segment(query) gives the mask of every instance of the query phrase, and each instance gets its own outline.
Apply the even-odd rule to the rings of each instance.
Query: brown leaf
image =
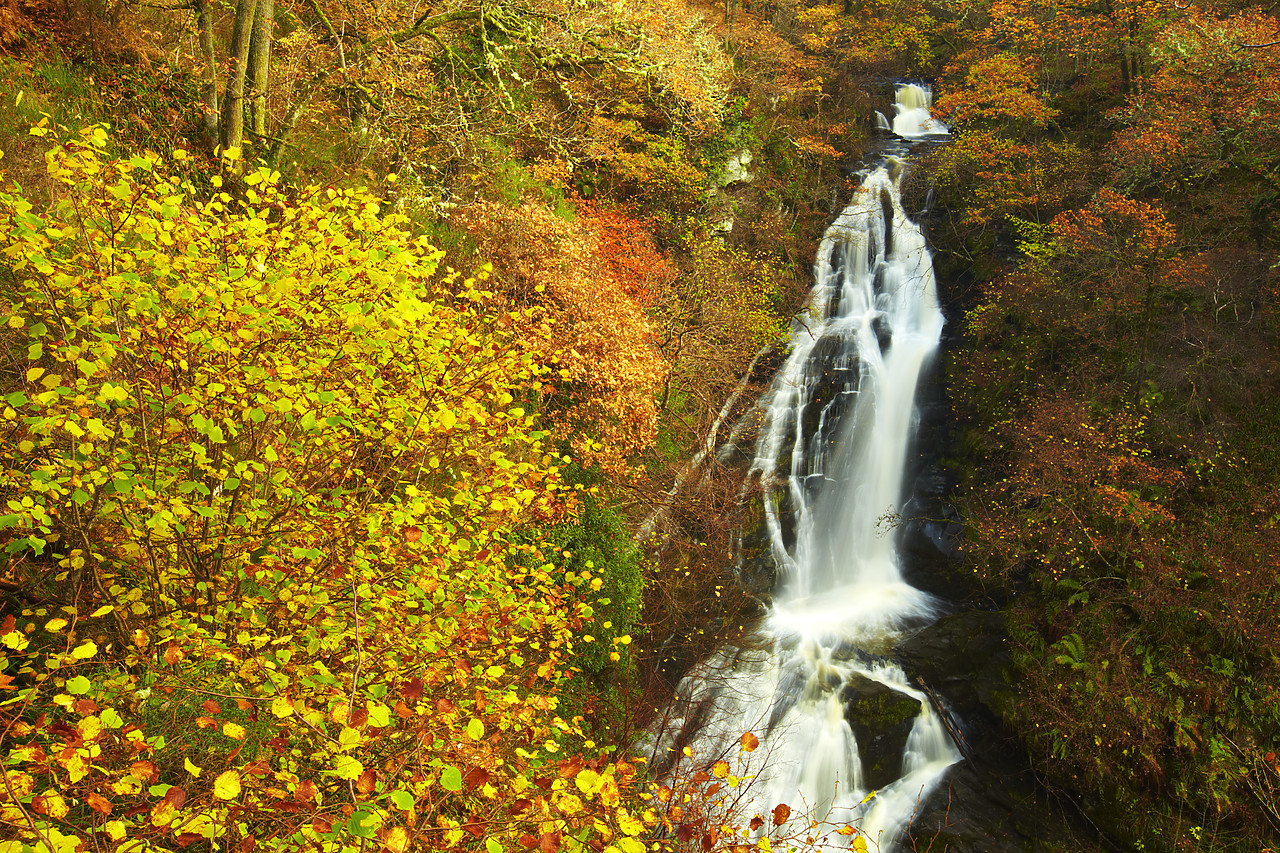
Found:
[[[483,786],[490,780],[490,774],[484,768],[478,767],[473,767],[464,775],[463,780],[466,786],[470,790],[474,790]]]
[[[216,715],[220,713],[221,709],[219,703],[211,699],[209,699],[202,703],[202,708],[210,715]]]
[[[176,808],[181,808],[187,797],[187,793],[184,788],[175,786],[170,788],[165,794],[162,801],[170,803]]]
[[[751,732],[745,732],[742,736],[740,740],[742,751],[749,753],[755,750],[759,745],[759,739]]]
[[[422,697],[423,689],[423,682],[421,678],[416,677],[406,682],[403,691],[403,698],[408,702],[415,702]]]
[[[791,814],[791,810],[789,806],[785,804],[779,804],[772,810],[772,818],[774,826],[779,826],[786,822]]]
[[[159,775],[158,771],[152,762],[144,760],[132,762],[130,769],[130,775],[140,780],[153,784],[158,781]]]
[[[90,792],[86,799],[92,809],[104,815],[109,815],[113,808],[112,803],[96,792]]]
[[[365,770],[358,778],[355,783],[357,790],[362,794],[366,796],[370,795],[374,790],[376,785],[376,772],[371,768]]]
[[[758,815],[754,815],[749,823],[749,829],[754,832],[762,827],[764,823],[763,818]]]
[[[526,833],[519,835],[518,843],[522,846],[528,849],[538,848],[539,842],[533,835]]]

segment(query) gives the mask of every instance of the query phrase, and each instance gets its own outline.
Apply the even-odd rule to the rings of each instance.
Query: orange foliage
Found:
[[[1274,16],[1252,10],[1220,21],[1198,15],[1168,28],[1152,50],[1159,68],[1142,93],[1132,96],[1117,116],[1125,126],[1112,146],[1111,157],[1123,181],[1132,186],[1187,189],[1187,180],[1200,184],[1232,166],[1252,174],[1274,189],[1280,179],[1280,104],[1275,93],[1280,74],[1280,24]]]
[[[1066,212],[1055,217],[1052,226],[1063,252],[1086,257],[1091,263],[1104,262],[1108,269],[1117,265],[1123,268],[1146,267],[1172,254],[1176,245],[1177,231],[1161,210],[1143,202],[1130,199],[1110,189],[1104,188],[1099,190],[1092,203],[1084,209]]]
[[[1057,115],[1057,111],[1049,107],[1038,91],[1033,69],[1029,68],[1024,58],[1011,53],[999,53],[973,62],[968,66],[962,85],[946,89],[935,104],[935,111],[953,125],[979,126],[994,122],[1024,123],[1036,127],[1044,127]]]
[[[586,204],[576,222],[565,221],[544,203],[527,200],[515,207],[489,202],[476,203],[462,216],[462,223],[480,243],[483,255],[492,258],[513,299],[542,306],[541,320],[524,332],[544,362],[556,368],[559,381],[546,389],[555,393],[546,400],[549,415],[574,435],[573,445],[579,460],[617,474],[628,470],[628,458],[652,445],[657,430],[656,392],[668,372],[666,363],[654,345],[652,329],[636,299],[656,292],[670,280],[670,265],[641,236],[639,223]]]
[[[652,232],[645,223],[626,214],[619,209],[605,206],[593,201],[579,200],[575,205],[581,225],[592,232],[598,242],[598,250],[608,277],[615,281],[625,294],[645,306],[652,305],[676,276],[677,271],[670,261],[654,245]]]

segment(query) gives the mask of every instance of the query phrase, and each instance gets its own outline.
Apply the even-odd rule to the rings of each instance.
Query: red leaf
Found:
[[[208,714],[213,715],[219,714],[221,710],[219,705],[216,701],[209,699],[202,703],[202,707]]]
[[[463,780],[466,786],[470,790],[474,790],[483,786],[489,781],[490,775],[484,768],[477,767],[473,767],[464,775]]]
[[[518,842],[522,846],[528,849],[532,849],[538,847],[539,843],[538,839],[527,833],[519,835]]]
[[[403,692],[404,699],[408,702],[415,702],[422,697],[424,684],[421,678],[415,677],[406,683]]]
[[[162,801],[170,803],[176,808],[181,808],[187,797],[185,789],[175,786],[169,789],[165,794]]]
[[[685,823],[678,826],[675,833],[678,840],[683,843],[689,842],[693,837],[695,833],[695,829],[692,825]]]

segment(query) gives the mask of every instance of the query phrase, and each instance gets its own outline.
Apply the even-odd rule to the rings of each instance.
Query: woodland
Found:
[[[211,850],[715,851],[812,847],[814,839],[772,832],[787,816],[734,813],[739,780],[717,756],[693,756],[656,779],[633,748],[681,673],[752,613],[733,571],[735,489],[713,476],[682,490],[696,452],[715,445],[721,408],[746,405],[768,380],[758,353],[781,340],[807,292],[818,237],[849,197],[895,79],[928,80],[951,139],[918,155],[903,190],[926,215],[947,305],[945,471],[962,544],[942,567],[956,602],[994,615],[1005,661],[989,711],[1041,785],[1078,804],[1088,850],[1201,851],[1280,850],[1280,230],[1280,23],[1274,3],[1129,0],[234,0],[0,0],[0,853]],[[1081,849],[1041,838],[1027,850]],[[916,849],[966,849],[937,837]]]

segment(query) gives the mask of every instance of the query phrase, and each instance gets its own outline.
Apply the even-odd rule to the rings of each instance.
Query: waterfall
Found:
[[[785,803],[792,811],[773,837],[814,838],[811,847],[851,847],[860,834],[870,850],[891,851],[921,802],[960,755],[927,694],[913,686],[889,654],[902,634],[934,620],[939,603],[903,580],[893,527],[896,511],[907,497],[903,471],[917,416],[914,400],[919,377],[938,348],[943,322],[929,253],[921,230],[903,212],[898,185],[902,162],[891,156],[865,178],[854,199],[829,228],[819,247],[810,308],[793,322],[789,354],[760,405],[761,424],[749,477],[759,488],[776,582],[769,612],[739,644],[722,648],[685,675],[652,740],[651,763],[660,775],[691,752],[695,761],[728,760],[744,789],[736,798],[733,816],[744,828],[755,814],[765,818],[755,837],[766,833],[774,806]],[[848,708],[875,694],[916,710],[899,757],[897,777],[871,791]],[[929,134],[928,90],[910,84],[899,89],[895,131],[901,136]],[[751,753],[739,749],[739,738],[751,730],[761,745]],[[846,824],[857,828],[859,835],[840,834]]]
[[[931,90],[927,87],[916,84],[903,84],[898,87],[895,94],[895,115],[892,128],[897,135],[908,138],[917,138],[928,135],[949,133],[949,129],[943,123],[931,118]]]

